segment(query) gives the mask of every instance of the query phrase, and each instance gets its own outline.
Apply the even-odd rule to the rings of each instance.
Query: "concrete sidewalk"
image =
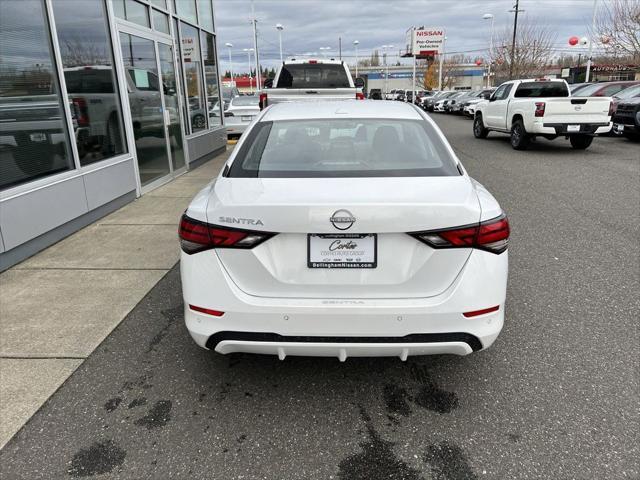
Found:
[[[69,376],[93,351],[163,276],[175,265],[179,258],[177,227],[181,215],[194,195],[216,175],[232,150],[231,146],[227,151],[196,169],[157,189],[72,235],[0,275],[0,449],[14,435]]]

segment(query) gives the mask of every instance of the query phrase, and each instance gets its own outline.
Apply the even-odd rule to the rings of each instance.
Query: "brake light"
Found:
[[[365,98],[363,93],[361,92],[356,92],[356,94],[355,98],[358,100],[364,100]]]
[[[190,311],[191,310],[197,312],[206,314],[218,317],[224,316],[224,312],[206,308],[193,305],[189,304]]]
[[[316,60],[309,60],[308,63],[311,64],[316,64],[319,62]]]
[[[268,106],[268,97],[267,93],[263,92],[259,94],[259,103],[260,111]]]
[[[499,310],[499,305],[479,310],[467,312],[464,312],[463,315],[468,318],[469,318],[486,314],[494,312]]]
[[[608,117],[609,115],[610,117],[614,115],[616,111],[616,104],[612,101],[611,100],[609,107]]]
[[[191,218],[183,214],[179,228],[179,236],[182,250],[189,255],[213,248],[228,248],[249,249],[254,247],[274,236],[276,233],[238,229],[209,224]]]
[[[74,109],[77,113],[76,119],[79,127],[88,127],[90,124],[90,120],[89,118],[87,104],[85,99],[80,97],[75,97],[71,99],[74,106]]]
[[[502,253],[507,249],[510,230],[508,220],[505,214],[493,219],[477,224],[453,228],[410,233],[408,234],[434,248],[473,248],[487,251],[498,254]]]
[[[546,106],[545,102],[536,102],[535,105],[535,117],[543,117],[545,112],[545,108]]]

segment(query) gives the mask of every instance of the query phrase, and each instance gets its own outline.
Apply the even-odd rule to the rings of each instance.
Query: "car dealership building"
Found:
[[[22,0],[0,2],[0,269],[1,271],[218,154],[226,149],[226,136],[222,121],[213,0]]]

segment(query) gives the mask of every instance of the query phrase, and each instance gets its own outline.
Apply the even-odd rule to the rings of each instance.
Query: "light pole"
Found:
[[[588,60],[586,69],[585,82],[589,82],[590,78],[590,74],[591,68],[592,58],[593,38],[590,37],[589,41]],[[597,8],[597,0],[594,0],[593,7],[592,22],[592,26],[591,30],[590,35],[592,37],[595,29],[596,18]]]
[[[228,47],[228,52],[230,67],[230,77],[231,85],[233,88],[233,71],[232,54],[231,49],[233,46],[233,44],[227,42],[226,44],[225,42],[225,46]]]
[[[356,65],[355,68],[355,76],[358,77],[358,48],[359,42],[360,41],[356,40],[352,42],[355,48]]]
[[[281,63],[283,63],[283,59],[282,40],[282,30],[284,29],[283,25],[278,23],[275,27],[278,31],[279,37],[279,41],[280,59]]]
[[[440,56],[439,67],[439,91],[442,91],[443,72],[443,68],[445,53],[445,49],[447,37],[445,36],[443,40],[442,48],[442,52]]]
[[[381,47],[384,52],[384,61],[386,69],[385,81],[384,86],[385,94],[385,98],[388,92],[388,86],[389,66],[387,56],[388,56],[386,51],[395,47],[392,45],[384,45]]]
[[[487,77],[487,88],[489,88],[490,84],[491,64],[493,59],[494,37],[494,19],[495,21],[494,15],[490,13],[485,13],[482,18],[485,20],[491,20],[490,27],[490,42],[489,57]]]
[[[253,93],[253,86],[251,68],[252,68],[251,59],[251,53],[255,50],[252,48],[244,48],[243,51],[247,52],[248,58],[249,74],[250,86],[250,92]]]

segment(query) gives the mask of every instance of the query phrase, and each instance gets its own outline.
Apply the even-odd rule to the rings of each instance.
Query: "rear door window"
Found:
[[[541,81],[539,82],[522,82],[517,88],[514,96],[517,98],[551,97],[569,97],[569,92],[567,86],[564,82],[547,82]]]
[[[350,84],[346,72],[345,67],[341,64],[289,64],[283,66],[278,79],[276,88],[298,88],[302,89],[317,88],[349,88]]]

